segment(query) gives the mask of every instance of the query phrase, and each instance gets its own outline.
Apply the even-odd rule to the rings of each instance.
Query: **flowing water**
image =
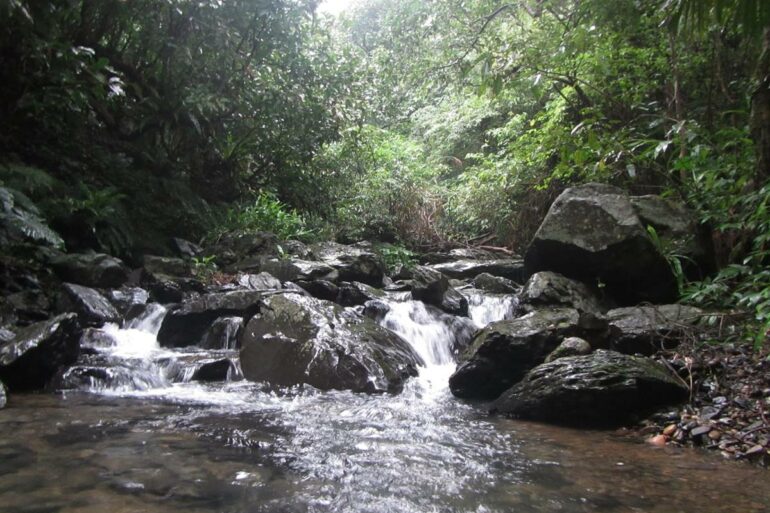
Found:
[[[159,349],[154,337],[165,310],[159,307],[124,329],[109,327],[88,339],[88,353],[68,378],[81,389],[57,395],[12,395],[8,409],[0,410],[0,511],[5,512],[442,512],[749,512],[767,511],[770,506],[770,479],[765,471],[747,465],[721,462],[715,455],[686,450],[654,449],[608,432],[579,431],[489,417],[481,406],[457,402],[447,390],[447,380],[454,368],[453,345],[459,343],[452,320],[413,301],[394,301],[381,324],[408,339],[427,364],[399,396],[325,392],[302,387],[279,391],[239,379],[236,365],[225,383],[203,384],[189,380],[201,362],[237,357],[235,350]],[[509,315],[513,305],[504,297],[475,298],[469,294],[472,320],[478,325]]]

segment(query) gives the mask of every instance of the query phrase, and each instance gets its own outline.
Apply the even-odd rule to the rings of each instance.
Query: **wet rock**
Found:
[[[129,277],[129,270],[120,259],[105,254],[95,253],[84,253],[82,254],[63,254],[52,258],[51,263],[55,272],[59,277],[63,281],[96,288],[117,288],[126,283]]]
[[[191,296],[205,293],[206,289],[202,282],[194,278],[180,277],[175,277],[158,273],[151,273],[146,271],[142,273],[142,280],[149,292],[151,301],[163,304],[175,303],[179,303]]]
[[[311,250],[316,259],[336,270],[340,281],[356,281],[377,287],[381,286],[385,275],[386,267],[381,257],[365,245],[344,245],[332,242],[326,242],[312,245]]]
[[[431,268],[440,272],[451,278],[466,280],[472,279],[480,274],[485,273],[493,276],[505,278],[517,283],[523,283],[525,275],[524,262],[520,259],[471,260],[469,259],[463,259],[432,265]]]
[[[5,385],[0,380],[0,409],[2,409],[6,406],[7,402],[7,399]]]
[[[214,247],[210,249],[209,253],[218,255],[218,262],[220,255],[227,254],[232,255],[232,261],[242,260],[249,257],[260,256],[278,256],[278,239],[274,234],[267,232],[241,232],[227,234],[220,239]],[[232,262],[221,261],[226,264]]]
[[[344,282],[340,284],[338,294],[335,302],[343,306],[353,306],[362,305],[369,301],[383,297],[384,293],[365,284],[358,282]]]
[[[106,292],[105,296],[115,308],[121,316],[125,317],[129,311],[137,307],[146,305],[149,300],[149,292],[142,288],[138,287],[123,287],[119,289],[110,290]]]
[[[203,253],[203,249],[198,245],[190,241],[180,238],[175,237],[171,239],[172,247],[176,254],[184,258],[191,258],[199,256]]]
[[[467,316],[468,312],[468,302],[466,298],[449,285],[449,281],[445,275],[429,267],[422,266],[418,266],[413,269],[412,289],[411,294],[413,299],[435,306],[446,312],[454,315]]]
[[[536,311],[519,318],[492,323],[478,333],[473,340],[461,363],[449,380],[450,390],[455,396],[468,399],[478,399],[491,400],[522,379],[529,370],[543,362],[547,355],[553,351],[565,337],[582,335],[586,331],[580,327],[580,314],[574,309],[559,308]]]
[[[157,337],[160,344],[165,347],[181,347],[199,344],[206,332],[218,318],[235,316],[250,319],[258,310],[258,304],[263,294],[258,291],[241,290],[230,292],[207,294],[173,309],[167,313],[162,323]]]
[[[475,277],[472,283],[475,288],[491,293],[504,294],[510,294],[517,293],[520,288],[516,283],[511,280],[486,273],[481,273]]]
[[[692,280],[701,280],[707,275],[715,271],[714,251],[709,231],[702,228],[699,224],[697,216],[681,202],[675,202],[669,199],[653,195],[630,197],[631,202],[643,226],[651,226],[660,240],[663,246],[667,248],[674,254],[683,256],[682,263],[685,272]]]
[[[79,352],[79,342],[82,331],[75,313],[67,313],[19,330],[13,339],[0,345],[0,378],[11,391],[41,390],[60,368],[73,364],[77,359]]]
[[[58,309],[62,312],[75,312],[79,315],[81,322],[85,325],[96,326],[100,326],[108,322],[120,322],[120,315],[110,302],[96,290],[88,287],[69,283],[62,284],[62,290],[58,302]]]
[[[592,349],[591,345],[586,341],[578,337],[569,337],[564,339],[554,351],[553,351],[546,357],[545,362],[547,363],[562,357],[586,355],[591,353]]]
[[[264,291],[269,290],[278,290],[282,288],[282,282],[267,272],[261,272],[257,274],[245,274],[239,277],[238,282],[239,286],[247,289]]]
[[[339,287],[335,284],[329,281],[323,280],[316,280],[312,281],[300,281],[295,283],[310,295],[316,298],[330,301],[334,301],[337,299],[339,292]]]
[[[143,256],[143,267],[148,273],[156,275],[159,274],[168,276],[183,277],[189,277],[192,273],[192,268],[188,262],[180,258],[167,257],[150,255]]]
[[[408,280],[412,278],[411,266],[408,266],[399,264],[396,267],[391,277],[394,281],[403,280]]]
[[[526,271],[531,274],[541,271],[553,271],[588,284],[603,283],[609,295],[622,305],[633,305],[641,302],[664,303],[675,299],[677,292],[675,280],[670,267],[649,236],[626,193],[617,187],[601,184],[587,184],[565,190],[555,201],[537,232],[525,255]]]
[[[207,349],[236,349],[244,321],[243,317],[220,317],[214,321],[204,335],[200,347]]]
[[[337,281],[339,277],[339,273],[332,267],[324,263],[295,259],[270,259],[263,262],[260,268],[263,272],[268,272],[282,282],[293,281],[291,282],[323,280],[333,282]]]
[[[380,322],[387,314],[391,309],[389,305],[383,301],[376,299],[365,302],[362,313],[376,322]]]
[[[357,392],[399,392],[408,378],[417,375],[417,366],[423,363],[406,341],[367,318],[329,302],[292,294],[270,296],[262,301],[259,314],[248,323],[241,338],[241,364],[244,376],[252,381],[263,381],[280,386],[308,384],[320,389],[347,389]]]
[[[553,272],[543,271],[534,274],[528,279],[519,297],[520,308],[524,311],[529,311],[544,306],[551,306],[570,307],[582,312],[600,316],[607,310],[594,292],[584,284]]]
[[[8,295],[6,299],[8,304],[12,309],[16,322],[27,324],[44,320],[49,318],[53,309],[52,302],[44,291],[40,290],[27,290]]]
[[[301,241],[293,240],[288,240],[280,243],[280,246],[284,253],[301,259],[312,259],[312,253],[308,246]]]
[[[648,358],[623,355],[614,351],[599,350],[589,355],[562,358],[536,367],[520,382],[504,393],[493,405],[493,410],[512,417],[575,425],[610,426],[622,423],[637,415],[643,415],[659,407],[685,400],[688,394],[687,388],[668,371],[665,366]]]
[[[607,313],[610,329],[610,346],[613,350],[627,354],[637,354],[650,355],[661,349],[670,349],[678,346],[688,333],[695,333],[697,323],[703,319],[706,314],[698,308],[674,304],[669,305],[630,307],[611,310]]]
[[[193,374],[191,379],[194,381],[205,382],[209,382],[226,381],[230,372],[235,369],[234,363],[229,358],[224,358],[222,359],[204,363],[197,368]]]

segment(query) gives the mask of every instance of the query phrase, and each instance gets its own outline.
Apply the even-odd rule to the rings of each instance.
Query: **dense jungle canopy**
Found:
[[[128,258],[147,250],[161,251],[170,235],[210,241],[235,230],[269,230],[284,238],[386,241],[402,253],[468,243],[501,246],[517,253],[526,247],[554,197],[567,186],[590,181],[614,183],[637,193],[664,194],[694,209],[712,233],[718,273],[682,285],[683,298],[700,303],[747,308],[764,324],[770,319],[770,273],[767,269],[770,237],[770,29],[770,3],[761,0],[523,0],[506,3],[488,0],[360,0],[336,18],[318,11],[317,0],[1,0],[0,9],[0,182],[17,203],[38,211],[56,232],[52,233],[29,215],[23,228],[32,235],[77,250],[95,249]],[[667,254],[674,267],[683,265],[675,254]]]

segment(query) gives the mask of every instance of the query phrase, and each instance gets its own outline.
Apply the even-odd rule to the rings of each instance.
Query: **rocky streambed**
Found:
[[[14,511],[176,511],[697,511],[764,511],[770,499],[762,485],[748,491],[737,488],[742,479],[768,480],[758,469],[730,464],[672,445],[714,432],[723,412],[701,421],[709,411],[692,398],[708,380],[693,381],[693,365],[676,363],[699,340],[711,313],[671,303],[674,278],[647,236],[646,224],[677,243],[704,267],[706,251],[686,236],[694,229],[686,214],[653,197],[632,198],[609,186],[593,185],[567,191],[557,200],[523,259],[472,249],[424,256],[422,265],[388,271],[372,245],[303,244],[264,234],[241,234],[209,249],[222,267],[204,281],[192,272],[200,249],[177,240],[178,257],[146,256],[137,270],[108,255],[58,253],[38,247],[34,258],[54,274],[15,275],[1,306],[0,387],[0,444],[0,498]],[[750,447],[722,451],[733,459],[766,454],[765,424],[750,426],[732,426]],[[643,436],[659,435],[656,448],[608,429],[644,422]],[[746,394],[762,414],[762,376]],[[694,429],[708,422],[709,430],[693,436]]]

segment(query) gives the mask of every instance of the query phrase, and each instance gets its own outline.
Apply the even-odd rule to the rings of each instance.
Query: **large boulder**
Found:
[[[460,294],[457,290],[450,286],[449,280],[444,274],[429,267],[421,266],[417,266],[412,270],[413,277],[411,294],[413,299],[435,306],[448,313],[455,315],[464,316],[468,316],[468,302],[466,298]]]
[[[83,324],[91,326],[100,326],[108,322],[119,322],[121,318],[120,314],[107,299],[96,290],[91,288],[69,283],[62,284],[62,290],[58,300],[58,307],[61,312],[76,312],[79,316]]]
[[[77,359],[80,347],[79,342],[82,332],[76,313],[67,313],[27,327],[18,331],[13,339],[0,345],[0,380],[6,384],[11,392],[42,389],[51,378],[61,369],[74,363]]]
[[[681,202],[676,202],[669,199],[654,195],[633,196],[629,199],[643,226],[653,228],[663,247],[673,254],[684,257],[681,261],[685,272],[694,280],[701,279],[715,270],[714,250],[709,231],[702,226],[694,212],[690,210]]]
[[[480,274],[485,273],[495,276],[505,278],[517,283],[523,283],[525,274],[525,268],[523,260],[519,259],[504,259],[482,260],[461,259],[432,265],[431,268],[441,272],[451,278],[467,280],[472,279]]]
[[[222,317],[242,317],[249,320],[259,309],[259,301],[262,297],[262,293],[258,291],[246,290],[209,294],[183,304],[169,311],[164,318],[157,336],[158,342],[165,347],[183,347],[199,344],[208,330],[216,320]]]
[[[685,400],[688,392],[686,386],[661,364],[649,358],[628,356],[613,351],[599,350],[589,355],[561,358],[539,366],[531,371],[523,380],[504,393],[493,405],[492,410],[512,417],[575,425],[612,426],[630,420],[633,416],[647,413],[659,407]]]
[[[145,289],[138,287],[123,287],[119,289],[107,290],[105,296],[115,308],[121,316],[125,317],[130,311],[139,309],[148,303],[149,299],[149,294]]]
[[[53,257],[51,263],[55,272],[62,281],[98,288],[116,288],[126,283],[129,278],[130,271],[120,259],[105,254],[95,253],[84,253],[80,254],[64,254]]]
[[[670,266],[653,242],[638,216],[628,196],[619,188],[602,184],[589,184],[565,190],[554,202],[525,254],[526,271],[531,274],[541,271],[553,271],[586,283],[604,285],[609,295],[622,305],[632,305],[642,302],[664,303],[673,301],[677,293],[676,283]]]
[[[557,306],[574,308],[579,311],[596,315],[601,315],[607,310],[595,293],[583,283],[573,280],[554,272],[542,271],[532,275],[525,284],[519,296],[519,308],[525,311],[529,311],[546,306]]]
[[[310,249],[317,260],[333,268],[338,272],[339,281],[358,281],[369,285],[378,287],[382,286],[386,268],[382,258],[373,251],[366,245],[344,245],[332,242],[325,242],[312,245]]]
[[[449,380],[450,390],[455,396],[468,399],[492,400],[523,378],[528,371],[542,362],[566,337],[579,336],[590,339],[593,333],[581,325],[581,315],[577,310],[569,308],[554,308],[535,311],[519,318],[492,323],[478,333],[463,357],[463,361]]]
[[[518,293],[521,287],[516,285],[514,281],[487,273],[481,273],[474,278],[472,283],[474,287],[489,293],[506,294]]]
[[[358,282],[344,282],[339,285],[338,293],[334,301],[343,306],[352,306],[363,305],[369,301],[384,297],[384,292],[362,283]]]
[[[348,389],[359,393],[399,392],[408,378],[417,375],[417,367],[423,363],[406,341],[367,318],[330,302],[295,294],[273,295],[264,299],[259,314],[248,323],[241,339],[241,365],[245,379],[268,382],[273,385],[284,386],[308,384],[320,389]]]
[[[692,335],[697,329],[697,325],[707,314],[698,308],[678,304],[666,305],[630,307],[611,310],[606,314],[609,324],[609,336],[610,348],[621,353],[650,355],[661,349],[670,349],[676,347],[688,334]]]

